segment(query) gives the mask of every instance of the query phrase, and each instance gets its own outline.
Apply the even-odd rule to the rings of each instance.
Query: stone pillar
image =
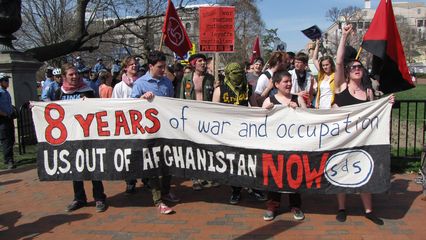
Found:
[[[33,100],[38,100],[36,77],[36,73],[42,64],[30,56],[24,53],[15,51],[16,52],[8,52],[0,53],[0,72],[3,72],[10,76],[9,82],[9,86],[8,91],[11,93],[12,103],[18,110],[25,102]]]

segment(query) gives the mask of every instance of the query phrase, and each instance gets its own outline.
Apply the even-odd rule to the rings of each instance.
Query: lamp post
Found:
[[[0,53],[12,52],[16,52],[16,50],[12,44],[12,40],[17,40],[12,34],[18,30],[22,26],[21,11],[21,0],[16,0],[12,1],[8,0],[0,0],[0,23],[1,21],[0,28]]]

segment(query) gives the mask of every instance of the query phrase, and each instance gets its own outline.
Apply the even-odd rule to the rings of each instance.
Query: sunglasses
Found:
[[[357,65],[353,65],[350,67],[350,71],[361,70],[362,70],[362,65],[358,64]]]

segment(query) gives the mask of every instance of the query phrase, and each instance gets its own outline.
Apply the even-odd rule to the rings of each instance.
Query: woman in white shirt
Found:
[[[316,45],[313,56],[313,61],[315,66],[318,71],[317,95],[316,96],[315,107],[318,109],[330,109],[334,102],[334,92],[335,87],[334,78],[335,68],[335,64],[333,60],[330,56],[323,56],[318,61],[319,41],[320,40],[316,40]]]

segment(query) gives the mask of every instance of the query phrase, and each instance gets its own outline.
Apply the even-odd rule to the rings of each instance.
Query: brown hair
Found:
[[[322,62],[328,60],[331,65],[331,68],[332,72],[335,72],[335,64],[332,57],[330,56],[324,56],[320,58],[319,61],[320,72],[324,73],[324,70],[322,66]]]
[[[295,59],[296,60],[300,61],[306,64],[307,64],[309,59],[308,55],[302,52],[300,52],[296,54]]]
[[[283,77],[287,76],[288,77],[291,79],[291,74],[286,70],[282,70],[275,72],[272,78],[272,82],[274,83],[274,88],[276,83],[280,83]]]
[[[76,71],[77,72],[78,72],[76,67],[73,64],[69,63],[64,63],[61,67],[61,72],[63,76],[65,76],[67,71],[70,69],[75,69]]]
[[[274,67],[280,63],[284,61],[284,59],[287,60],[288,58],[288,54],[285,52],[273,52],[269,60],[269,67]]]
[[[111,73],[110,72],[105,70],[101,70],[100,72],[99,70],[99,74],[98,78],[101,82],[102,84],[106,84],[106,80],[111,77],[112,77]]]
[[[126,57],[125,57],[121,63],[121,71],[120,75],[122,75],[126,71],[125,69],[129,64],[132,60],[136,63],[138,63],[138,62],[135,56],[131,55]]]

